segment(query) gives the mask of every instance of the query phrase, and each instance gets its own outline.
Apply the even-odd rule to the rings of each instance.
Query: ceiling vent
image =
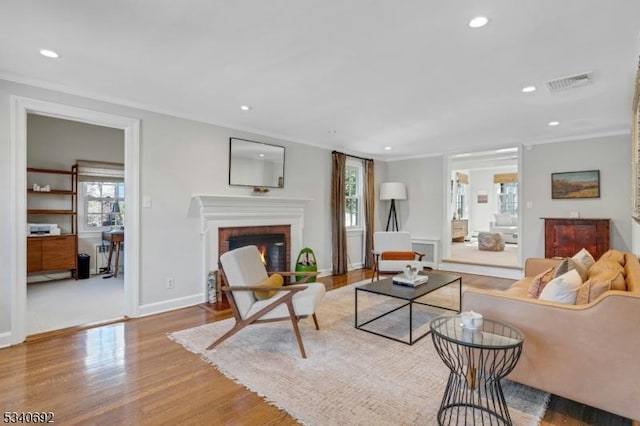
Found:
[[[593,77],[591,72],[587,72],[554,80],[548,81],[545,84],[547,88],[551,93],[580,87],[593,83]]]

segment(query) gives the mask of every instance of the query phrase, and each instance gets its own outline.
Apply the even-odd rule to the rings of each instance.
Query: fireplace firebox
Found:
[[[261,254],[262,260],[268,272],[277,271],[283,271],[287,270],[286,259],[287,246],[284,234],[258,234],[233,237],[229,237],[228,245],[230,250],[250,245],[255,245]]]

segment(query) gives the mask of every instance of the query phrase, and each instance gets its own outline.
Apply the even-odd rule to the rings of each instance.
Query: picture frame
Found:
[[[552,199],[571,199],[594,198],[600,198],[600,170],[589,170],[587,171],[579,171],[569,172],[551,173],[551,179]]]

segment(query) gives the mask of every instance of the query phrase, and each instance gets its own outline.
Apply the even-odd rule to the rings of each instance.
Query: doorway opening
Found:
[[[129,229],[127,236],[127,249],[124,256],[127,267],[124,271],[124,315],[131,317],[138,317],[139,297],[138,278],[139,250],[139,209],[137,205],[139,190],[139,120],[30,98],[12,96],[12,124],[11,128],[12,176],[14,184],[11,189],[11,198],[14,202],[15,208],[11,218],[11,227],[10,238],[12,247],[11,256],[12,295],[11,304],[11,332],[7,339],[7,344],[16,344],[24,341],[27,335],[27,280],[26,276],[27,264],[27,201],[25,195],[27,191],[27,131],[29,115],[37,115],[123,130],[125,176],[127,191],[124,198],[129,211],[124,220],[124,226]]]
[[[518,148],[514,147],[491,151],[464,153],[450,156],[448,160],[448,200],[446,228],[449,232],[444,244],[443,262],[506,268],[519,268],[521,251],[519,227],[518,172],[519,156]]]

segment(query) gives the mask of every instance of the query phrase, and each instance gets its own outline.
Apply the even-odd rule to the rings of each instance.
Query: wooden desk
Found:
[[[113,275],[114,277],[118,278],[119,261],[119,257],[122,243],[124,242],[124,231],[102,231],[102,239],[109,242],[108,268],[109,272],[113,271]],[[115,264],[113,270],[111,268],[111,262],[114,249],[115,249]]]

